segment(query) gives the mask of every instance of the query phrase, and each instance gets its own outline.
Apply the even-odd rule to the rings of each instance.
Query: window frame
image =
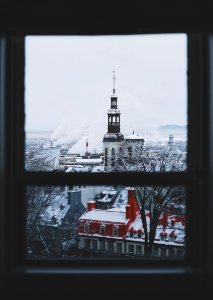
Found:
[[[149,174],[145,173],[124,173],[119,177],[113,174],[57,174],[25,172],[24,167],[24,64],[25,60],[24,53],[24,36],[9,36],[1,40],[1,113],[3,122],[1,124],[1,169],[6,175],[4,183],[1,187],[5,201],[1,201],[3,215],[2,222],[9,218],[9,224],[5,246],[1,253],[4,269],[11,272],[19,267],[19,271],[24,268],[34,268],[39,264],[45,271],[46,262],[26,262],[24,255],[25,250],[24,243],[25,215],[24,217],[25,204],[24,197],[26,184],[49,184],[58,185],[71,183],[73,184],[90,185],[109,184],[140,185],[142,176],[144,185],[160,184],[183,185],[188,187],[188,198],[194,200],[187,203],[187,241],[188,247],[187,252],[191,254],[183,261],[167,261],[162,260],[158,262],[158,266],[179,267],[183,270],[187,267],[197,268],[200,272],[208,268],[212,270],[212,255],[207,243],[208,239],[212,241],[209,234],[204,231],[204,220],[209,214],[204,210],[206,203],[212,208],[211,200],[212,190],[208,176],[211,170],[212,179],[212,156],[210,151],[213,147],[206,149],[210,138],[210,114],[213,110],[209,98],[213,98],[212,87],[209,81],[210,76],[208,66],[209,61],[203,57],[209,58],[209,37],[201,34],[190,34],[188,39],[188,138],[188,170],[184,173]],[[138,260],[129,260],[125,258],[126,271],[128,274],[130,265],[134,267],[138,266]],[[100,261],[89,260],[84,262],[92,273],[92,266],[100,265]],[[141,273],[148,266],[153,266],[153,261],[142,261],[140,267]],[[194,235],[193,226],[199,220],[199,232]],[[112,266],[106,258],[106,262],[101,260],[101,267]],[[63,261],[51,263],[56,267],[66,265]],[[67,262],[71,272],[77,263]],[[192,249],[198,239],[199,248]],[[16,251],[12,251],[14,242],[17,244]],[[118,268],[120,264],[113,261],[113,266]],[[6,236],[5,230],[1,232],[2,236]],[[208,261],[203,258],[207,253]],[[208,200],[202,202],[203,196]],[[10,149],[16,149],[15,153]],[[10,189],[11,185],[15,188]],[[211,49],[213,48],[211,41]],[[198,145],[195,149],[194,145]]]

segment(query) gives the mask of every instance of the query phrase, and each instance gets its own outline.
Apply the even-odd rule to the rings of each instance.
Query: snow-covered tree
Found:
[[[161,146],[162,147],[151,150],[144,148],[143,150],[136,148],[131,153],[131,155],[125,157],[123,153],[116,153],[116,162],[115,166],[114,171],[132,171],[139,172],[137,171],[144,172],[156,172],[173,171],[171,172],[184,171],[186,168],[186,159],[185,154],[181,152],[175,147]]]
[[[36,150],[32,150],[26,153],[25,154],[25,169],[28,171],[50,171],[54,170],[54,160],[52,156],[48,155],[41,154]]]

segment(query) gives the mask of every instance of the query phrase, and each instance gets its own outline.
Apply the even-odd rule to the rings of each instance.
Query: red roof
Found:
[[[172,237],[176,237],[175,231],[172,231],[169,236]]]
[[[164,230],[159,234],[162,236],[167,236],[167,234]]]

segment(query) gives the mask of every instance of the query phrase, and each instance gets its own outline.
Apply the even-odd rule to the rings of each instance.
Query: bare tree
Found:
[[[158,226],[160,217],[170,202],[184,201],[184,195],[185,197],[184,189],[180,187],[164,186],[136,186],[137,196],[137,201],[141,216],[145,239],[145,255],[152,255],[152,247],[155,239],[157,226]],[[118,156],[117,159],[116,170],[121,171],[130,171],[153,172],[164,172],[169,171],[174,172],[186,170],[186,159],[184,154],[175,147],[170,147],[166,146],[151,151],[144,149],[141,153],[141,149],[135,148],[130,157]],[[148,210],[150,219],[150,225],[147,224],[146,209]]]
[[[172,202],[183,201],[185,200],[185,192],[183,187],[161,186],[146,186],[140,187],[136,186],[137,195],[137,199],[138,205],[140,212],[144,231],[145,241],[145,255],[151,255],[152,253],[153,244],[155,239],[157,227],[158,226],[160,217],[168,205],[168,204]],[[146,214],[147,213],[145,208],[147,205],[149,216],[149,225],[148,227]]]

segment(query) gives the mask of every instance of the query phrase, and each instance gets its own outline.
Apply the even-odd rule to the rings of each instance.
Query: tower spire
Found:
[[[113,94],[115,94],[115,82],[116,78],[115,75],[115,71],[113,71],[113,78],[112,76],[113,82]]]

